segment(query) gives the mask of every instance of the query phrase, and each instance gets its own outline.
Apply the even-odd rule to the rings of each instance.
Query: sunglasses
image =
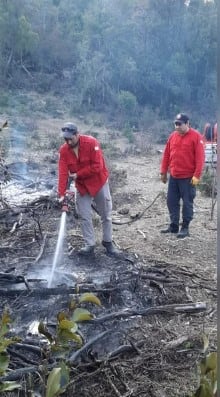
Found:
[[[74,129],[73,129],[66,127],[62,127],[62,131],[65,132],[69,132],[75,134],[76,134],[77,131]]]
[[[184,123],[183,122],[177,121],[173,123],[176,125],[174,126],[180,126]]]

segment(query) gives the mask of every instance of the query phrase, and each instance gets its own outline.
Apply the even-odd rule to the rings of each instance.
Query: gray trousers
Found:
[[[111,217],[112,211],[112,202],[108,180],[95,196],[96,197],[92,197],[88,194],[82,196],[77,190],[76,193],[76,209],[79,216],[81,220],[81,224],[82,232],[85,243],[90,246],[95,246],[95,237],[92,218],[92,209],[91,205],[93,200],[95,202],[97,210],[101,218],[102,226],[103,240],[106,242],[112,242],[112,221]]]

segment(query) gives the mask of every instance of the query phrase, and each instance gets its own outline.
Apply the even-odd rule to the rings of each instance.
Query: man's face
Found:
[[[73,134],[71,138],[65,138],[66,143],[72,148],[76,147],[78,144],[79,138],[79,134]]]
[[[189,129],[189,122],[185,123],[184,123],[181,121],[175,121],[175,129],[179,134],[184,135]]]

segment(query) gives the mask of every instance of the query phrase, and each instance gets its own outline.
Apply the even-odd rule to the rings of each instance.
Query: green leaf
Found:
[[[77,323],[77,322],[88,321],[94,318],[93,314],[88,311],[88,310],[81,308],[77,308],[76,310],[75,308],[72,318],[72,320]]]
[[[5,338],[1,340],[0,338],[0,353],[6,351],[7,347],[12,344],[14,344],[21,341],[22,340],[18,337],[15,337],[11,338]]]
[[[46,397],[56,397],[65,391],[67,386],[68,386],[69,380],[69,370],[67,366],[63,363],[60,364],[62,365],[58,368],[54,368],[49,375],[47,382],[46,395]]]
[[[59,331],[58,336],[60,341],[64,341],[63,342],[72,340],[76,342],[77,344],[81,346],[83,342],[82,343],[82,338],[77,334],[67,329],[63,329]]]
[[[3,375],[8,367],[10,359],[9,360],[9,355],[5,352],[1,352],[0,357],[0,375]]]
[[[76,323],[73,321],[69,321],[71,320],[64,319],[59,322],[59,328],[64,330],[71,330],[72,332],[76,332],[78,327]]]
[[[0,338],[7,334],[9,331],[9,326],[6,324],[1,324],[0,327]]]
[[[57,314],[57,318],[58,322],[60,322],[65,319],[67,318],[67,317],[66,313],[62,312],[60,312]]]
[[[213,393],[212,392],[211,387],[207,381],[204,381],[197,390],[193,397],[213,397]]]
[[[54,339],[52,335],[48,330],[44,324],[43,322],[40,322],[38,326],[38,331],[39,333],[44,335],[49,341],[51,344],[54,340]]]
[[[211,370],[215,370],[217,367],[217,353],[215,352],[211,352],[206,358],[206,360],[207,372]]]
[[[201,375],[205,375],[206,374],[211,370],[213,370],[217,368],[217,353],[215,352],[213,352],[211,353],[202,359],[200,365]]]
[[[54,397],[58,396],[61,392],[60,382],[61,378],[61,368],[54,368],[50,373],[47,381],[46,392],[46,397]]]
[[[10,381],[12,382],[0,382],[0,392],[7,391],[11,391],[15,389],[20,389],[21,387],[22,386],[14,381]]]
[[[60,385],[62,390],[65,391],[66,387],[68,386],[69,380],[69,369],[63,361],[61,364],[61,374]]]
[[[203,353],[206,353],[207,349],[208,351],[209,344],[209,340],[207,336],[208,335],[203,334]]]
[[[9,314],[8,310],[5,310],[2,315],[0,322],[0,337],[1,337],[8,333],[9,329],[9,324],[12,322]]]
[[[101,306],[101,302],[97,296],[92,293],[84,293],[79,299],[79,303],[86,302],[88,302],[93,303],[99,306]]]
[[[12,321],[9,314],[8,310],[5,310],[2,315],[1,322],[4,326],[5,324],[7,325],[12,322]]]

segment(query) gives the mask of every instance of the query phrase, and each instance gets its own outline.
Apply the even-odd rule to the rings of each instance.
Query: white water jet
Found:
[[[48,283],[48,288],[52,287],[51,286],[54,275],[55,270],[63,247],[63,243],[65,232],[66,216],[66,212],[64,211],[61,216],[59,231],[58,240],[57,242],[56,249],[53,261],[52,268],[50,276]]]

